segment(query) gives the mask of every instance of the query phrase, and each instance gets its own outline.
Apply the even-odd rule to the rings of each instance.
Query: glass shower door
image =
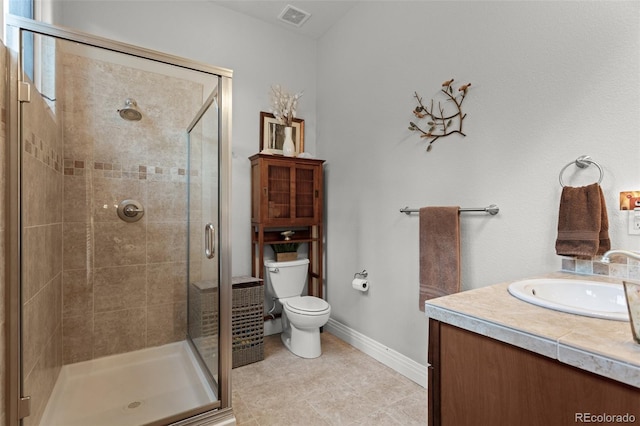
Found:
[[[217,395],[220,391],[219,384],[220,301],[219,222],[220,213],[219,204],[219,148],[219,114],[217,100],[218,93],[215,89],[201,109],[188,129],[188,167],[188,331],[188,339],[201,364],[210,375],[210,379]]]
[[[9,337],[8,399],[12,401],[8,414],[10,424],[133,425],[195,424],[203,419],[232,418],[230,406],[230,286],[229,281],[227,215],[228,196],[230,115],[227,111],[231,81],[224,71],[169,56],[15,19],[9,19],[34,28],[30,31],[12,26],[10,69],[12,107],[8,111],[11,168],[8,179],[12,205],[7,228],[11,230]],[[35,57],[34,80],[29,77],[20,32],[30,33],[41,56]],[[128,221],[117,213],[117,206],[134,199],[140,202],[137,221]],[[134,94],[143,116],[133,122],[118,112]]]

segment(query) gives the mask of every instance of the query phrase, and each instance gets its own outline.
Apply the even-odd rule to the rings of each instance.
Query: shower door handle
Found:
[[[215,255],[216,246],[215,239],[215,228],[212,223],[207,223],[205,226],[205,255],[208,259],[212,259]]]

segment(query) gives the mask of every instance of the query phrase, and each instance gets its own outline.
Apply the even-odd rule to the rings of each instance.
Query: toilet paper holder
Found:
[[[368,273],[365,268],[365,270],[364,270],[360,272],[356,272],[354,275],[354,279],[357,278],[366,278],[368,277]]]

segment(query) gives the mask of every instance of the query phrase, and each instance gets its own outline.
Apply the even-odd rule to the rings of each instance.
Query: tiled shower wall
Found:
[[[7,297],[5,278],[5,267],[4,263],[5,255],[5,230],[6,226],[5,211],[3,207],[0,211],[0,242],[0,258],[4,260],[0,264],[0,368],[0,401],[5,401],[5,384],[6,378],[5,363],[6,325],[6,320],[5,301]],[[6,124],[7,116],[5,107],[6,101],[5,97],[6,65],[6,49],[3,43],[0,43],[0,146],[4,147],[0,151],[0,199],[4,200],[5,194],[6,176],[5,159],[6,133]],[[0,406],[0,426],[6,426],[6,418],[5,405],[3,402]]]
[[[70,363],[162,344],[183,339],[186,327],[187,144],[185,130],[203,102],[203,89],[201,85],[157,73],[140,71],[124,65],[66,53],[63,57],[62,87],[59,91],[64,120],[63,284],[63,363]],[[146,212],[140,221],[128,224],[117,217],[116,207],[123,199],[135,199],[142,203]],[[142,121],[128,122],[119,117],[117,109],[122,108],[126,98],[135,98],[143,115]]]
[[[41,97],[36,95],[27,103],[22,104],[23,115],[22,178],[22,221],[23,227],[22,256],[22,333],[23,337],[22,356],[25,395],[31,396],[31,415],[25,418],[25,425],[37,425],[41,417],[62,365],[62,254],[63,244],[62,199],[63,191],[61,127]]]

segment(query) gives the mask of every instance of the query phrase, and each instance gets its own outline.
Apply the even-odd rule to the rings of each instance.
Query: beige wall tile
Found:
[[[46,345],[44,352],[40,355],[34,367],[29,374],[25,377],[24,388],[25,394],[31,396],[31,414],[24,419],[24,425],[38,425],[46,407],[46,404],[52,391],[61,368],[61,359],[60,328],[58,328]]]
[[[5,327],[5,317],[3,314],[0,318],[0,383],[6,384],[7,376],[5,368],[6,368],[6,364],[5,351],[7,335]],[[5,414],[4,403],[3,406],[0,410],[0,425],[2,426],[6,425],[4,416]],[[4,386],[0,386],[0,400],[5,402],[5,395],[6,386],[2,385]],[[0,285],[0,289],[4,286]]]
[[[81,123],[84,118],[84,113],[81,115],[77,113],[65,111],[64,128],[65,137],[64,140],[64,154],[66,158],[80,159],[93,158],[93,148],[92,144],[86,142],[92,140],[91,130],[81,124],[77,125],[73,123]],[[67,105],[68,101],[62,104]]]
[[[89,220],[90,208],[90,202],[86,189],[88,176],[82,175],[83,176],[66,175],[64,178],[64,203],[63,218],[64,222],[86,222]]]
[[[23,226],[32,226],[44,223],[45,208],[44,185],[44,165],[30,155],[25,155],[23,159],[22,202]]]
[[[131,265],[145,263],[146,255],[145,221],[144,217],[141,221],[133,223],[127,223],[122,221],[116,222],[99,222],[94,224],[94,233],[95,267],[99,268],[101,267]]]
[[[89,223],[77,222],[63,223],[63,266],[64,270],[82,269],[86,269],[87,265],[91,265],[90,251],[87,248],[87,244],[92,242],[91,227]]]
[[[140,349],[146,347],[146,309],[142,308],[133,309],[100,313],[95,313],[94,324],[94,357],[100,357]]]
[[[61,324],[61,310],[62,302],[61,275],[58,275],[55,279],[50,282],[39,292],[34,297],[24,304],[22,317],[23,323],[23,359],[24,371],[28,372],[33,369],[38,359],[41,355],[49,341]]]
[[[23,371],[30,372],[35,365],[41,348],[44,344],[46,340],[46,335],[44,332],[43,303],[42,298],[35,297],[23,305],[22,321],[23,343],[22,349],[23,363]]]
[[[192,221],[189,225],[189,235],[190,239],[189,254],[191,260],[194,261],[198,260],[199,261],[205,259],[204,252],[204,228],[205,224],[201,222]]]
[[[202,208],[203,203],[202,190],[202,185],[198,183],[194,183],[193,179],[188,186],[190,192],[189,197],[189,220],[199,222],[202,220]]]
[[[6,319],[5,302],[6,292],[5,271],[4,262],[0,262],[0,293],[2,302],[0,308],[0,383],[4,384],[6,376],[5,352],[7,334],[5,329]],[[6,88],[5,80],[6,47],[0,42],[0,146],[6,146],[6,123],[5,94]],[[0,170],[0,199],[5,200],[6,172],[6,167],[3,166]],[[3,207],[0,211],[0,241],[5,241],[5,233],[6,223],[5,210]],[[6,423],[4,403],[0,409],[0,426],[4,426]],[[5,245],[3,242],[0,246],[0,258],[5,260]],[[5,149],[0,149],[0,164],[5,164]],[[0,386],[0,401],[5,401],[5,386]]]
[[[171,262],[173,263],[152,264],[148,264],[147,269],[147,303],[149,306],[162,304],[182,302],[186,301],[186,262]]]
[[[23,300],[28,300],[46,284],[62,271],[62,224],[53,224],[49,225],[25,228],[23,236]]]
[[[39,204],[39,208],[43,211],[45,223],[57,223],[62,222],[62,212],[63,206],[62,202],[63,198],[63,175],[50,167],[45,167],[43,172],[45,185],[44,204]]]
[[[63,272],[63,318],[76,317],[82,315],[93,315],[93,302],[94,298],[93,291],[93,276],[86,270],[71,270]]]
[[[57,275],[61,274],[63,266],[63,242],[62,223],[55,223],[45,227],[45,236],[44,243],[46,256],[35,261],[44,263],[46,267],[45,272],[45,279],[48,281]]]
[[[48,107],[39,96],[34,96],[29,104],[24,104],[22,130],[24,136],[22,142],[22,215],[24,235],[22,250],[23,270],[23,302],[22,316],[23,362],[27,374],[25,378],[25,392],[33,397],[32,414],[25,424],[37,423],[50,394],[62,364],[62,291],[63,231],[62,223],[63,183],[61,161],[60,131]],[[7,123],[3,113],[3,126]]]
[[[197,260],[193,260],[189,262],[189,275],[190,283],[193,283],[202,280],[202,263],[199,259]]]
[[[94,322],[92,313],[86,315],[70,317],[65,317],[63,321],[63,362],[66,364],[93,359]]]
[[[161,164],[167,167],[173,167],[186,168],[187,162],[187,141],[184,128],[180,124],[176,124],[174,128],[168,128],[160,133],[158,138],[151,139],[147,142],[149,147],[148,160],[149,164]],[[190,117],[185,117],[181,123],[189,123],[195,115],[195,113]]]
[[[24,143],[31,144],[31,152],[23,150],[23,213],[26,226],[38,224],[57,222],[61,221],[62,206],[61,202],[63,190],[61,170],[55,170],[51,164],[44,164],[40,148],[36,147],[41,141],[32,133],[27,133]],[[40,153],[37,157],[32,154]],[[50,154],[48,157],[50,162]]]
[[[46,231],[44,227],[26,227],[23,232],[23,272],[22,285],[23,295],[22,293],[23,302],[32,298],[41,288],[46,283],[45,279],[46,273],[46,263],[42,260],[46,260]]]
[[[95,313],[135,308],[144,308],[146,303],[147,295],[146,287],[147,275],[147,265],[135,265],[130,266],[99,268],[95,269],[94,290],[94,309]]]
[[[147,201],[147,220],[149,223],[166,222],[185,222],[187,219],[187,184],[180,182],[151,181],[147,183],[148,192]]]
[[[149,263],[180,262],[186,260],[186,249],[187,239],[186,235],[187,231],[186,222],[175,222],[171,223],[149,223],[147,227],[147,260]]]
[[[7,314],[6,309],[6,303],[5,303],[8,293],[6,293],[5,272],[5,263],[3,260],[0,264],[0,292],[2,303],[0,303],[0,331],[4,332],[3,324],[5,323]],[[0,241],[5,241],[4,223],[0,222]],[[5,259],[5,244],[0,242],[0,259]],[[0,359],[3,355],[2,347],[3,349],[4,340],[0,338]],[[4,365],[0,360],[0,377],[2,374]],[[4,383],[1,379],[0,383]],[[0,389],[0,394],[3,392]]]
[[[43,291],[48,299],[45,310],[46,320],[47,323],[44,331],[50,336],[52,336],[55,329],[61,327],[62,319],[62,274],[60,273],[53,278],[47,285]]]
[[[102,125],[95,131],[99,133],[93,135],[94,143],[94,157],[96,160],[111,161],[118,159],[126,159],[131,162],[144,165],[148,164],[147,153],[148,148],[145,143],[140,143],[140,141],[146,141],[151,135],[145,133],[145,128],[139,125],[140,122],[127,122],[118,117],[115,122],[110,120],[102,123]],[[122,99],[113,100],[113,109],[121,108],[127,95],[123,95]]]
[[[186,301],[180,303],[150,306],[147,310],[147,342],[148,346],[155,346],[185,339],[186,329],[186,312],[187,306]]]

